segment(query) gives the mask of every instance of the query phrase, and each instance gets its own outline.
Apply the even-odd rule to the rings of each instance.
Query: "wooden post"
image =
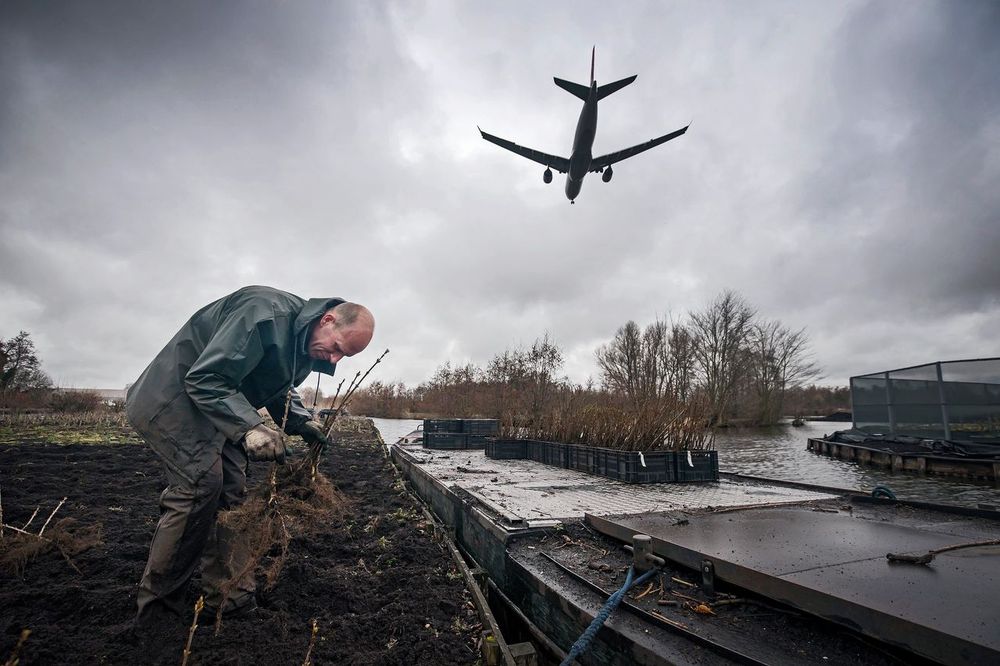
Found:
[[[495,637],[491,631],[482,631],[482,654],[484,663],[488,666],[501,666],[501,652],[500,647]]]
[[[538,658],[537,653],[533,645],[529,642],[523,642],[509,645],[511,653],[517,666],[538,666]]]

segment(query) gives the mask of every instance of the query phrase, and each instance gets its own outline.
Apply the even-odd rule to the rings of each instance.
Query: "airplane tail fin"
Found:
[[[591,87],[595,85],[594,71],[596,47],[592,48],[591,75],[591,82],[590,87],[568,81],[554,77],[554,82],[560,87],[584,101],[588,100],[591,91]],[[596,88],[596,99],[600,100],[608,96],[633,82],[637,78],[637,74],[623,79],[600,86]]]
[[[587,100],[590,92],[590,88],[581,84],[574,83],[569,81],[554,77],[555,84],[584,101]]]
[[[614,82],[597,87],[597,99],[600,100],[606,97],[632,83],[637,78],[637,74]]]

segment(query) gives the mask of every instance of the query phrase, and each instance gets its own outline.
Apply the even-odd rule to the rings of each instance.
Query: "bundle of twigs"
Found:
[[[388,347],[374,362],[363,375],[359,371],[352,380],[339,405],[335,404],[344,380],[339,383],[331,406],[336,405],[332,412],[326,416],[323,425],[325,435],[328,439],[332,433],[336,419],[345,412],[347,406],[363,382],[367,377],[389,352]],[[322,444],[312,444],[302,464],[309,466],[311,478],[315,478],[316,472],[323,450]]]
[[[267,485],[252,493],[243,505],[219,515],[220,524],[238,535],[241,550],[244,554],[244,563],[221,588],[223,598],[227,598],[241,581],[255,572],[269,554],[274,553],[268,566],[262,568],[267,587],[273,586],[284,565],[293,536],[307,534],[319,529],[342,517],[348,501],[318,469],[323,450],[322,445],[312,445],[301,461],[284,465],[271,464]],[[339,405],[324,421],[325,434],[329,437],[336,419],[343,412],[361,383],[390,350],[386,349],[363,375],[359,371],[352,380]],[[280,430],[283,438],[290,408],[292,392],[289,388]],[[221,626],[222,604],[216,617],[216,632]],[[339,396],[341,381],[335,399]]]
[[[709,450],[714,442],[713,432],[707,427],[704,405],[696,401],[683,402],[665,399],[646,401],[638,404],[630,403],[597,405],[576,403],[571,400],[538,415],[526,417],[508,416],[502,420],[502,436],[586,445],[628,451],[677,450]]]

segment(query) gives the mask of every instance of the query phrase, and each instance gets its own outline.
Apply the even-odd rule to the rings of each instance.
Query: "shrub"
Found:
[[[49,403],[49,407],[56,412],[67,413],[75,413],[95,411],[99,410],[103,404],[102,400],[99,395],[93,392],[85,391],[56,391],[50,396]]]

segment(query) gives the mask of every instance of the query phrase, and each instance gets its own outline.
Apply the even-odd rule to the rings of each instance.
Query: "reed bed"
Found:
[[[625,451],[688,450],[710,450],[714,444],[714,432],[708,426],[708,404],[697,400],[684,403],[667,399],[646,402],[639,404],[580,404],[571,399],[558,406],[533,416],[506,415],[501,421],[501,437],[541,440],[606,448]]]

